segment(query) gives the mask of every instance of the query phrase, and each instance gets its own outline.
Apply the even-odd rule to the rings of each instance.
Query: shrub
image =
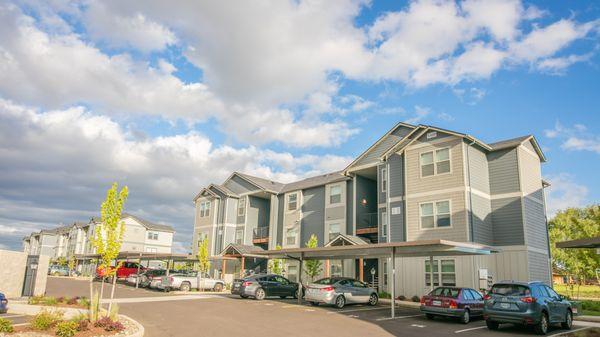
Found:
[[[378,292],[378,296],[379,298],[383,298],[387,299],[391,298],[391,295],[388,293],[384,291],[383,291],[379,293]]]
[[[34,329],[39,330],[45,331],[54,326],[61,320],[63,316],[63,312],[53,312],[44,310],[39,313],[33,317],[30,324]]]
[[[93,326],[102,328],[106,331],[113,331],[120,332],[124,330],[125,328],[121,322],[117,321],[113,321],[111,318],[107,317],[102,317],[102,318],[95,322]]]
[[[69,298],[66,302],[66,304],[70,305],[74,305],[78,304],[79,298],[80,297],[71,297],[73,298]]]
[[[84,320],[77,321],[77,331],[87,331],[89,328],[89,320],[86,319]]]
[[[104,328],[111,323],[112,323],[112,320],[108,317],[105,316],[97,320],[94,324],[95,327],[99,327]]]
[[[420,297],[416,295],[415,295],[410,299],[414,302],[420,302]]]
[[[44,297],[42,300],[42,304],[50,306],[55,305],[59,302],[58,301],[56,298],[52,297]]]
[[[405,301],[406,300],[406,296],[402,295],[398,296],[398,299],[402,301]]]
[[[115,303],[113,303],[110,309],[109,316],[110,319],[114,321],[117,321],[118,319],[119,308],[117,304]]]
[[[56,335],[59,337],[71,337],[75,335],[77,333],[78,329],[78,323],[74,321],[63,321],[56,324]]]
[[[61,303],[65,302],[66,298],[63,296],[59,297],[55,300],[59,303]]]
[[[90,301],[86,297],[82,297],[78,299],[78,304],[87,309],[89,309],[90,305]]]
[[[12,322],[7,319],[3,318],[0,317],[0,333],[12,333],[14,330],[12,324]]]

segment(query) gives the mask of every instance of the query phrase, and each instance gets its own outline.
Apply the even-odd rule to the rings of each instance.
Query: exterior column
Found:
[[[226,266],[226,259],[223,258],[222,261],[221,277],[223,280],[225,276]]]
[[[303,264],[303,253],[301,253],[300,256],[298,274],[298,304],[301,304],[302,302],[302,282],[301,280],[303,269],[302,270]]]
[[[434,274],[433,269],[434,271],[433,262],[433,256],[431,256],[429,257],[430,273],[430,289],[433,290],[434,288],[434,277],[433,279]]]
[[[362,282],[364,282],[364,262],[363,257],[360,257],[359,260],[359,280]]]
[[[244,273],[245,265],[245,258],[243,255],[241,258],[240,276],[241,277],[243,277]]]
[[[392,247],[391,256],[391,317],[394,318],[395,316],[395,299],[396,295],[395,282],[396,278],[395,273],[395,247]]]
[[[330,260],[328,259],[326,260],[325,261],[325,277],[330,277]]]

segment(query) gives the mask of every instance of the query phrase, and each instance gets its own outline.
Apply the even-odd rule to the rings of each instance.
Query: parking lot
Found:
[[[146,336],[257,336],[272,335],[295,336],[366,336],[446,336],[450,335],[463,336],[535,336],[530,329],[508,325],[501,326],[500,330],[492,332],[486,329],[484,320],[477,319],[466,325],[447,319],[427,320],[416,308],[396,307],[396,318],[390,319],[390,305],[380,305],[373,307],[365,305],[350,305],[341,310],[322,306],[298,305],[296,299],[269,299],[262,302],[230,295],[207,295],[195,293],[185,296],[168,294],[119,285],[117,291],[117,297],[128,299],[120,304],[121,312],[137,320],[146,327]],[[89,290],[87,282],[62,278],[49,278],[47,295],[56,296],[84,296]],[[560,335],[566,331],[554,328],[548,335]],[[573,330],[589,329],[577,321]]]

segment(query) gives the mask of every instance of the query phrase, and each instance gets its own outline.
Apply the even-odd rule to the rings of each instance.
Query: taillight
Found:
[[[423,296],[422,298],[421,296],[420,303],[421,304],[423,304],[421,305],[425,304],[426,298],[425,300],[425,296]]]
[[[173,283],[174,280],[173,277],[169,277],[169,279],[168,277],[169,283]]]
[[[520,298],[521,301],[525,303],[535,303],[536,301],[536,299],[530,296],[526,296],[528,297],[524,297]]]
[[[244,281],[246,282],[243,282],[242,286],[246,287],[252,284],[252,282],[248,281]]]
[[[334,289],[334,287],[332,286],[328,286],[320,289],[323,291],[333,291]]]
[[[449,306],[450,309],[456,309],[457,307],[457,302],[455,300],[451,300]]]
[[[485,300],[490,300],[491,298],[492,297],[488,294],[487,294],[482,298]]]

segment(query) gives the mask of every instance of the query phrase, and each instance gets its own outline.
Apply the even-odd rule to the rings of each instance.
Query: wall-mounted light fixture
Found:
[[[368,202],[367,202],[366,198],[363,198],[361,201],[361,205],[364,206],[366,206]]]

